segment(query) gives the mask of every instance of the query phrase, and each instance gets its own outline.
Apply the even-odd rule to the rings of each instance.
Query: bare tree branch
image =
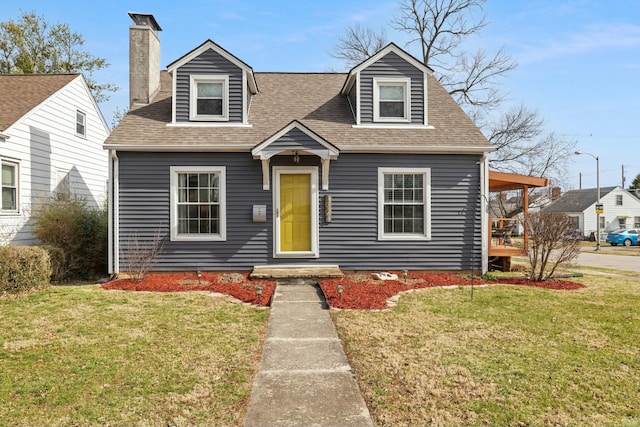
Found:
[[[339,38],[331,54],[334,58],[343,60],[350,68],[362,62],[374,54],[388,44],[388,40],[384,29],[375,30],[369,27],[363,28],[358,23],[353,26],[348,27],[345,34]]]

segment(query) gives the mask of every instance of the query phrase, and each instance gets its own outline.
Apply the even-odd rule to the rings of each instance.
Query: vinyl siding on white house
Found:
[[[602,232],[602,238],[606,237],[606,232],[614,230],[619,228],[619,217],[626,217],[626,227],[634,227],[634,217],[640,217],[640,200],[633,196],[627,191],[618,186],[612,191],[601,197],[604,213],[600,216],[604,218],[605,224],[605,228]],[[582,212],[583,230],[584,234],[588,236],[597,229],[595,206],[595,202]],[[616,204],[616,196],[622,195],[624,203],[620,206]]]
[[[82,76],[78,76],[43,102],[13,124],[3,133],[9,136],[4,142],[0,141],[0,159],[19,163],[19,213],[0,213],[0,243],[21,244],[32,244],[37,242],[31,231],[30,213],[40,200],[46,199],[54,194],[61,180],[68,175],[68,187],[70,191],[86,199],[89,206],[98,206],[103,204],[106,198],[106,188],[108,171],[107,152],[101,146],[110,132],[91,95]],[[85,124],[86,137],[76,136],[76,111],[82,111],[86,116]]]

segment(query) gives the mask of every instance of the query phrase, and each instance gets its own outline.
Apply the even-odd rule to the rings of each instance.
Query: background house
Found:
[[[604,211],[600,216],[601,241],[606,237],[606,233],[615,229],[635,227],[640,229],[640,199],[620,186],[600,187],[600,199]],[[576,229],[587,238],[597,231],[596,209],[597,193],[596,188],[569,191],[542,210],[547,211],[562,212],[574,219]]]
[[[2,203],[0,211],[0,244],[32,244],[37,242],[31,231],[31,212],[35,206],[53,196],[68,197],[73,193],[85,198],[90,207],[103,204],[106,198],[107,156],[101,146],[108,135],[109,130],[82,75],[78,74],[58,75],[0,75],[0,159],[2,171]]]

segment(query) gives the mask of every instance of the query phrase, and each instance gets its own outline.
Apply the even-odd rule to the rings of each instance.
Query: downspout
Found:
[[[110,270],[110,275],[119,273],[119,221],[119,194],[118,190],[119,186],[119,160],[115,150],[109,150],[109,159],[110,163],[109,168],[109,188],[110,192],[109,196],[108,213],[109,230],[108,237],[108,266]]]
[[[480,191],[481,237],[481,268],[482,274],[486,274],[488,270],[488,246],[490,237],[489,234],[488,218],[487,205],[489,193],[489,185],[488,181],[489,177],[488,162],[488,155],[484,153],[479,163],[480,183]]]

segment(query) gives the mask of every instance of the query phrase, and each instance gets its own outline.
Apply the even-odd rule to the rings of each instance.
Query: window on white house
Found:
[[[224,167],[171,167],[171,240],[226,240],[226,171]]]
[[[619,228],[622,229],[626,228],[626,218],[622,217],[619,217],[618,220],[619,224]]]
[[[78,110],[77,112],[76,110],[76,125],[75,129],[76,135],[84,137],[86,137],[86,114]]]
[[[1,182],[2,200],[1,211],[7,213],[17,213],[19,208],[18,199],[19,192],[18,189],[18,165],[19,164],[3,160],[1,162]]]
[[[606,226],[605,222],[605,218],[602,214],[599,218],[600,224],[600,230],[604,230]]]
[[[229,101],[228,90],[228,76],[199,76],[191,75],[190,110],[190,120],[215,121],[224,121],[228,120],[228,105]]]
[[[373,78],[374,106],[374,122],[410,122],[410,86],[411,80],[408,78],[391,78],[387,79],[377,78]]]
[[[634,228],[640,228],[640,217],[636,216],[635,218],[634,216]]]
[[[396,168],[379,168],[378,178],[379,194],[379,239],[402,240],[430,239],[430,169]]]
[[[622,206],[623,204],[623,195],[616,195],[616,205],[618,206]]]

